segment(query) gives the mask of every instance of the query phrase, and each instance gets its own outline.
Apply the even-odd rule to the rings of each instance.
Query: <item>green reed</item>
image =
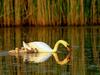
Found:
[[[91,24],[95,24],[95,25],[100,23],[100,14],[99,16],[100,10],[100,1],[98,0],[20,0],[22,1],[18,0],[0,0],[0,22],[1,26],[19,26],[27,23],[29,25],[42,25],[40,26],[53,25],[55,26],[60,25],[82,25]]]

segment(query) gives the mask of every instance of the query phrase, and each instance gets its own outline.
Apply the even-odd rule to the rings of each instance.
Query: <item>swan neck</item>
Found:
[[[58,47],[61,42],[59,40],[55,45],[53,51],[54,52],[56,52]]]
[[[59,40],[55,45],[53,51],[54,52],[56,52],[59,45],[60,44],[64,45],[66,48],[69,44],[65,41],[63,40]]]

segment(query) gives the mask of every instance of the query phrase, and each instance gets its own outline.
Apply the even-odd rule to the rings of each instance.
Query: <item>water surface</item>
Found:
[[[0,28],[0,75],[100,75],[100,27],[19,27],[15,28],[13,27],[11,28]],[[56,61],[54,56],[49,54],[47,59],[44,61],[39,63],[29,62],[24,62],[22,57],[20,56],[21,57],[12,56],[7,53],[9,50],[14,49],[17,47],[19,48],[22,47],[22,41],[28,42],[35,41],[42,41],[46,43],[52,48],[53,48],[56,42],[61,39],[62,39],[68,42],[72,47],[72,53],[70,62],[62,65],[60,64]],[[66,51],[63,45],[60,45],[58,49],[59,51],[59,53],[57,53],[59,60],[61,60],[65,59],[68,53],[68,51],[66,54]],[[35,56],[37,55],[33,55],[33,57]]]

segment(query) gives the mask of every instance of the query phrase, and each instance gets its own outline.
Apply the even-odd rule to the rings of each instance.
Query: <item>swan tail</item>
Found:
[[[28,44],[23,41],[23,47],[29,49],[31,49]]]

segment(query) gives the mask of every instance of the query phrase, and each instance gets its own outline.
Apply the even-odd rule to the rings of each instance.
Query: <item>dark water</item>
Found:
[[[53,27],[55,28],[51,27],[19,27],[15,28],[0,28],[0,75],[100,75],[100,27],[62,27],[64,28],[58,27],[59,28]],[[8,54],[8,51],[17,47],[19,48],[22,47],[22,41],[28,42],[33,41],[42,41],[46,43],[51,47],[53,48],[56,42],[61,39],[67,41],[72,47],[71,61],[67,63],[65,60],[62,65],[61,63],[63,62],[60,60],[66,59],[67,54],[65,49],[62,45],[58,48],[60,52],[61,53],[51,54],[31,54],[29,55],[23,54],[20,56],[14,55],[16,56],[12,56]],[[26,57],[29,56],[28,58],[33,58],[35,61],[31,62],[25,62],[26,59],[23,58]],[[36,60],[42,57],[43,57],[43,61],[39,63],[35,63],[35,62]],[[37,57],[39,58],[34,58],[35,57]],[[41,56],[39,57],[37,56]],[[55,57],[56,56],[58,57]],[[60,61],[57,61],[58,60]]]

